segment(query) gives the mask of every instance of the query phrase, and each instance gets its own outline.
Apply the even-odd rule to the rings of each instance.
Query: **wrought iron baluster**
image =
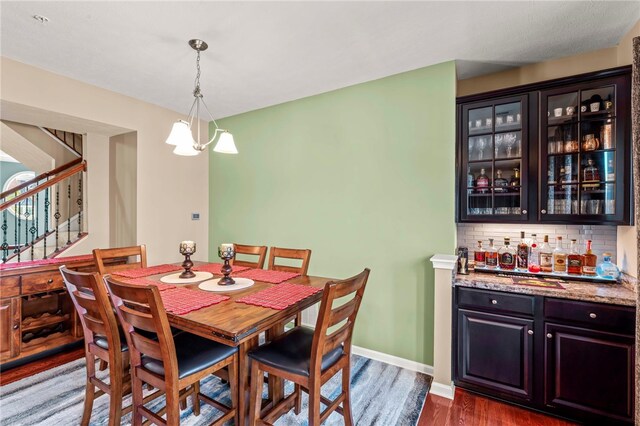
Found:
[[[2,244],[1,249],[2,247],[2,263],[6,263],[8,256],[9,251],[9,247],[7,239],[7,231],[8,227],[7,222],[7,209],[2,212],[3,217],[2,220],[2,226],[1,226],[3,237]]]
[[[43,248],[44,254],[43,258],[47,260],[47,239],[49,231],[49,208],[50,204],[49,197],[50,188],[46,188],[44,194],[45,199],[44,204],[44,235]]]
[[[28,198],[25,198],[24,203],[25,201],[24,209],[25,223],[24,225],[25,249],[28,248],[29,244],[29,219],[31,215],[29,209],[28,202]]]
[[[21,225],[22,219],[21,206],[22,202],[19,202],[15,205],[17,209],[17,213],[16,213],[18,218],[17,229],[16,249],[17,253],[17,262],[21,262],[21,247],[20,243],[21,233]]]
[[[68,245],[72,244],[71,243],[70,237],[71,233],[70,225],[71,221],[71,181],[69,177],[67,187],[67,205],[68,209],[67,213],[68,217],[67,224],[67,229],[68,239],[66,244]]]
[[[37,230],[37,208],[38,200],[37,196],[31,195],[31,226],[29,230],[31,234],[31,248],[30,250],[31,260],[34,260],[34,254],[35,242]]]
[[[19,248],[18,243],[19,240],[18,235],[18,215],[19,217],[18,209],[18,205],[14,205],[13,207],[14,211],[14,253],[17,253]]]
[[[55,205],[56,211],[54,215],[55,221],[55,252],[59,252],[59,220],[61,216],[59,211],[60,199],[59,188],[59,184],[60,183],[56,184],[56,190]]]
[[[82,173],[81,171],[79,175],[78,192],[77,204],[78,206],[78,235],[77,233],[78,238],[80,238],[82,233],[82,223],[83,201],[83,194],[82,177]]]

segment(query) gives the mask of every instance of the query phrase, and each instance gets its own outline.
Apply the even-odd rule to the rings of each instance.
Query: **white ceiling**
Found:
[[[190,94],[195,74],[195,54],[187,44],[189,38],[202,38],[211,46],[202,56],[202,89],[208,104],[216,117],[223,117],[454,59],[458,61],[458,78],[466,78],[514,66],[546,60],[615,45],[640,17],[640,2],[528,2],[133,2],[4,2],[0,3],[1,25],[0,53],[4,56],[178,111],[185,114],[192,100]],[[51,19],[42,25],[32,18],[35,13]]]

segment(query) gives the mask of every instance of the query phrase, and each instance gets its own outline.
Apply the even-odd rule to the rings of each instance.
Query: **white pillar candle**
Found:
[[[230,251],[230,250],[233,251],[234,245],[229,243],[221,243],[219,247],[219,251],[223,252]]]
[[[180,252],[183,254],[191,254],[195,253],[196,249],[196,243],[193,241],[182,241],[180,244]]]

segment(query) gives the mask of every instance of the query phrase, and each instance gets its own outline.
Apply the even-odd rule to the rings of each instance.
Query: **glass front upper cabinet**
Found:
[[[629,183],[625,181],[625,162],[630,154],[625,148],[625,132],[629,131],[627,118],[618,114],[625,109],[619,98],[619,88],[616,79],[541,92],[540,167],[540,221],[556,222],[566,220],[578,223],[593,223],[624,222],[627,216],[628,194]]]
[[[462,167],[466,174],[461,181],[461,207],[460,218],[467,221],[484,221],[488,218],[499,216],[502,221],[523,221],[528,219],[527,202],[527,182],[520,177],[527,175],[527,95],[467,105],[462,108],[463,123],[462,136],[463,142],[461,151]]]

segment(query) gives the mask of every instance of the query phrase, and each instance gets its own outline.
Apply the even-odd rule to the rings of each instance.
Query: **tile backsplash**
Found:
[[[602,258],[602,253],[609,251],[612,255],[612,261],[616,263],[617,237],[617,226],[603,225],[542,225],[520,224],[466,224],[458,223],[457,228],[457,247],[463,246],[468,247],[471,254],[476,246],[478,240],[483,240],[483,246],[488,247],[488,238],[494,238],[494,245],[498,248],[504,245],[504,237],[510,237],[512,242],[520,242],[520,231],[526,232],[526,238],[530,238],[532,233],[536,233],[538,239],[541,243],[545,235],[549,235],[549,243],[555,248],[556,236],[562,236],[564,248],[568,248],[571,239],[577,239],[581,252],[585,252],[586,240],[591,239],[593,251],[598,257],[598,263]]]

